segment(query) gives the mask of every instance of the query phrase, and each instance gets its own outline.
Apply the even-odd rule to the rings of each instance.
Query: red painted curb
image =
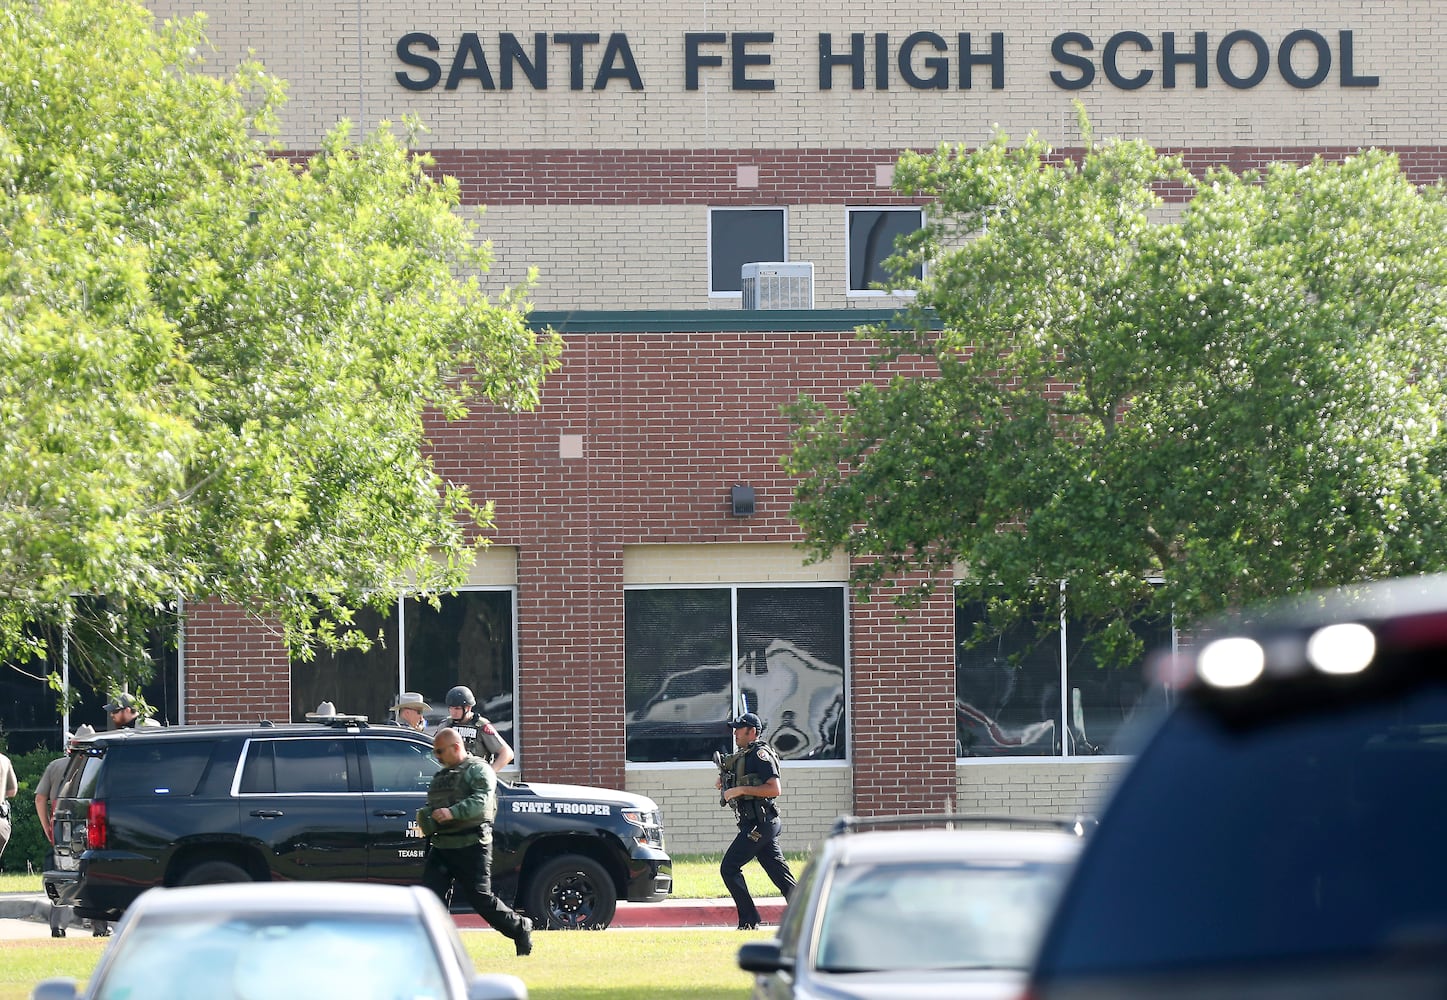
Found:
[[[731,928],[737,926],[737,912],[731,900],[678,900],[669,899],[654,903],[619,903],[611,928],[675,928],[708,927]],[[767,925],[777,925],[784,908],[784,901],[777,899],[765,899],[757,902],[763,923]],[[454,914],[454,919],[459,929],[472,930],[489,927],[477,914]]]

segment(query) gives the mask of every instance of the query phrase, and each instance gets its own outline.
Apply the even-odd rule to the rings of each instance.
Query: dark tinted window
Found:
[[[102,769],[102,757],[96,752],[77,755],[82,762],[78,764],[73,760],[67,771],[58,797],[89,799],[93,797],[96,783]]]
[[[896,280],[885,266],[885,261],[895,253],[895,242],[899,237],[921,229],[922,215],[919,209],[853,209],[848,212],[849,291],[875,290],[877,286],[888,286]],[[921,277],[920,269],[916,267],[910,274],[916,278]]]
[[[212,754],[214,743],[207,741],[161,741],[138,739],[108,748],[105,758],[105,796],[113,798],[144,797],[161,795],[186,796],[194,794]]]
[[[412,741],[392,739],[369,739],[363,741],[370,778],[367,788],[374,791],[427,791],[432,778],[440,768],[440,764],[432,755],[430,746]]]
[[[254,740],[248,749],[240,787],[241,793],[310,793],[345,792],[349,790],[348,767],[345,741],[336,739],[303,739],[299,740]]]
[[[785,215],[783,209],[715,209],[710,214],[710,292],[742,292],[741,270],[745,263],[785,261]]]
[[[1170,717],[1120,788],[1086,852],[1041,956],[1041,977],[1254,962],[1279,958],[1368,952],[1414,941],[1442,941],[1447,929],[1447,805],[1447,689],[1437,684],[1395,701],[1368,701],[1333,710],[1303,711],[1267,724],[1229,726],[1192,704]]]
[[[733,748],[726,721],[736,711],[755,711],[765,720],[765,735],[782,759],[843,759],[845,751],[845,589],[841,586],[802,587],[636,588],[625,591],[625,679],[627,760],[636,762],[709,759],[713,751]]]

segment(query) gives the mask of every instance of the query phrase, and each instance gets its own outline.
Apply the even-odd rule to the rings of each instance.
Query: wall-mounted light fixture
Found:
[[[730,487],[730,493],[732,508],[732,515],[740,517],[749,517],[755,513],[755,491],[752,486],[744,485]]]

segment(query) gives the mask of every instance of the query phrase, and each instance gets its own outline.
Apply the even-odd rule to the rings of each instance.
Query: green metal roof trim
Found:
[[[561,333],[782,331],[801,332],[852,330],[857,327],[895,320],[900,316],[900,310],[891,309],[787,310],[606,310],[534,311],[529,316],[529,324],[536,329],[551,328]]]

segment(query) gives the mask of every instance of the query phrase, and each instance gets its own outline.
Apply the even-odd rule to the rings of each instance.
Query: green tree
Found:
[[[94,595],[89,666],[99,681],[132,679],[145,672],[144,629],[177,597],[229,600],[282,623],[293,646],[365,639],[349,632],[350,607],[390,604],[402,586],[428,594],[457,584],[491,520],[491,509],[439,477],[425,450],[426,420],[461,416],[470,401],[521,409],[535,405],[543,378],[559,364],[560,339],[529,330],[525,286],[489,298],[478,284],[491,250],[459,215],[457,182],[432,176],[430,160],[407,149],[418,127],[408,122],[401,138],[387,121],[358,141],[341,121],[304,163],[280,155],[270,139],[286,88],[252,61],[226,79],[202,72],[202,18],[158,24],[142,6],[124,0],[0,0],[0,427],[0,655],[21,659],[78,611],[73,595]]]
[[[905,155],[896,167],[895,186],[904,194],[929,196],[928,223],[897,255],[895,274],[924,262],[926,275],[903,324],[860,330],[880,344],[880,363],[922,356],[929,374],[883,376],[852,391],[837,409],[804,397],[790,408],[796,435],[785,467],[800,478],[794,510],[816,555],[842,549],[857,558],[856,586],[866,592],[887,581],[904,582],[895,599],[908,605],[961,566],[961,598],[989,603],[997,625],[1014,623],[1058,602],[1058,581],[1066,580],[1071,614],[1101,626],[1105,656],[1118,661],[1139,651],[1123,624],[1134,614],[1172,611],[1182,623],[1257,599],[1321,586],[1445,568],[1442,358],[1447,357],[1447,202],[1442,185],[1420,191],[1403,177],[1392,155],[1367,150],[1342,162],[1272,166],[1260,175],[1213,171],[1198,182],[1181,165],[1140,142],[1093,143],[1077,162],[1054,156],[1035,136],[1013,148],[1002,134],[983,148]],[[1157,193],[1166,185],[1188,186],[1195,194],[1172,222]]]

